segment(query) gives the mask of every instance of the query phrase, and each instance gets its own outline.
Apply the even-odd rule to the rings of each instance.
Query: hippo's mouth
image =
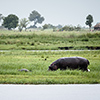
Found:
[[[52,66],[49,66],[48,71],[54,71],[58,69],[57,67],[58,66],[53,64]]]

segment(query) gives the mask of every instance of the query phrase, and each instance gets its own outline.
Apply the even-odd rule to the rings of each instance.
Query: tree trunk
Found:
[[[38,21],[36,21],[38,20],[34,21],[34,23],[33,27],[36,28],[36,25]]]

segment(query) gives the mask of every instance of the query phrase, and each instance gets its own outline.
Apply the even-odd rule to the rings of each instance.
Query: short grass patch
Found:
[[[4,51],[0,52],[0,84],[95,84],[100,83],[100,53],[99,49],[98,51],[37,51],[35,52],[23,50],[12,50],[8,51]],[[88,72],[84,72],[79,70],[71,70],[59,71],[61,70],[53,71],[46,71],[48,70],[48,66],[54,61],[59,58],[64,57],[70,57],[73,56],[79,56],[87,58],[90,62],[90,65],[87,67],[92,71]],[[21,72],[17,70],[19,69],[23,69],[21,68],[25,68],[29,70],[32,70],[32,72]]]

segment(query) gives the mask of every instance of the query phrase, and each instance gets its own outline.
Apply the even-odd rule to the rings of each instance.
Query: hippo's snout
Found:
[[[51,71],[51,66],[49,66],[48,71]]]

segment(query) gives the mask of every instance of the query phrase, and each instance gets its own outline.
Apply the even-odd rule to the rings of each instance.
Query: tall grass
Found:
[[[91,46],[96,47],[100,45],[100,40],[99,42],[100,34],[99,32],[88,33],[80,32],[71,31],[73,32],[55,32],[49,31],[51,32],[45,31],[41,31],[29,32],[25,32],[3,31],[0,30],[0,49],[7,50],[11,49],[12,51],[12,49],[17,50],[45,50],[45,49],[48,50],[58,50],[60,46],[61,47],[74,47],[70,49],[87,49],[86,46]]]

